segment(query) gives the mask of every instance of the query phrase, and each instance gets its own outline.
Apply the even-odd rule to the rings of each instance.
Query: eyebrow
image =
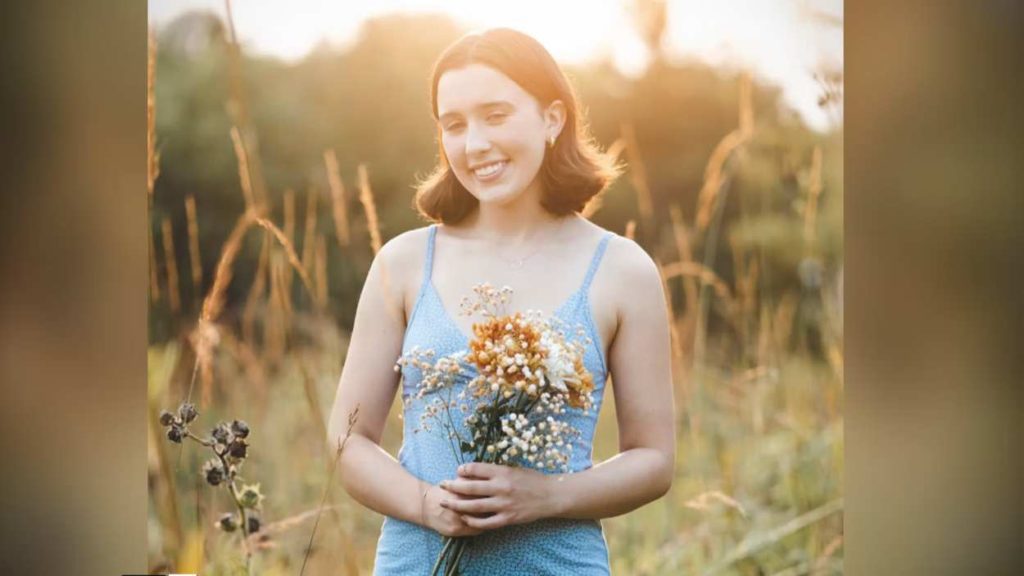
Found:
[[[502,100],[490,101],[479,104],[476,108],[479,110],[483,110],[498,107],[503,107],[514,108],[514,106],[511,102]],[[460,116],[459,112],[447,112],[439,116],[438,120],[443,121],[454,116]]]

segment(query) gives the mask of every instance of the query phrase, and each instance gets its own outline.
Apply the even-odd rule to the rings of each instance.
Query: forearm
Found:
[[[554,517],[580,519],[602,519],[627,513],[663,496],[671,486],[673,462],[660,451],[650,448],[634,448],[625,451],[587,470],[577,473],[551,476]]]
[[[422,524],[422,495],[429,485],[411,474],[396,460],[376,443],[362,435],[354,433],[349,437],[338,465],[342,485],[348,494],[359,503],[381,514],[408,522]]]

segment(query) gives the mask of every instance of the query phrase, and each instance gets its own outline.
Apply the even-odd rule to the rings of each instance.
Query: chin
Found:
[[[511,203],[521,196],[521,192],[511,192],[504,190],[499,191],[495,190],[488,190],[486,191],[481,191],[476,194],[477,199],[481,203],[500,205]]]
[[[478,182],[474,182],[472,187],[463,185],[480,203],[501,204],[505,204],[510,202],[521,196],[522,190],[509,183],[502,183],[499,185],[487,187],[481,187]]]

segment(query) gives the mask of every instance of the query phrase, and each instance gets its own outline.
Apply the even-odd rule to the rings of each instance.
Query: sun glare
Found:
[[[352,40],[363,20],[388,13],[446,13],[469,29],[508,25],[534,36],[562,63],[577,64],[609,57],[621,71],[629,75],[641,74],[650,56],[635,31],[629,11],[629,0],[521,0],[512,3],[489,0],[380,0],[361,2],[338,2],[334,0],[296,0],[287,4],[236,0],[232,3],[237,33],[250,50],[298,61],[323,39],[342,46]],[[695,58],[718,66],[749,68],[762,77],[783,86],[785,97],[813,126],[823,127],[824,117],[816,105],[818,90],[811,73],[820,64],[842,68],[842,0],[667,0],[668,19],[663,48],[669,58]],[[190,9],[206,9],[223,14],[223,0],[149,0],[150,18],[157,26]],[[827,15],[841,24],[823,25],[806,16],[812,12]]]
[[[417,11],[445,12],[472,27],[486,27],[505,26],[515,28],[535,37],[560,61],[574,63],[582,62],[610,52],[611,48],[609,41],[614,34],[614,30],[626,16],[619,2],[554,1],[546,0],[521,0],[515,3],[495,2],[485,2],[477,0],[434,1],[408,2],[417,5]]]

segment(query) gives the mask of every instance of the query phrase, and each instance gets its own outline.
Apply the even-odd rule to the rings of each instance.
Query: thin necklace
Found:
[[[506,258],[495,251],[495,254],[499,259],[507,264],[514,269],[521,269],[527,260],[536,254],[546,245],[548,240],[553,237],[555,232],[561,229],[564,225],[564,221],[553,228],[546,236],[543,242],[538,243],[538,247],[528,254],[519,258],[511,259]]]

